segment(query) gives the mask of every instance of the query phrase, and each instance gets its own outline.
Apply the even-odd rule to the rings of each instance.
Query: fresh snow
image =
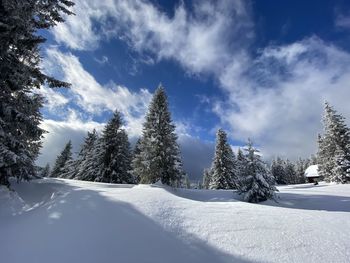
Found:
[[[268,201],[258,204],[241,202],[236,194],[228,190],[199,190],[173,189],[158,185],[126,185],[108,184],[59,179],[43,179],[11,185],[19,195],[4,188],[0,188],[0,240],[1,262],[53,263],[70,262],[147,262],[151,263],[178,262],[298,262],[348,262],[350,257],[350,185],[332,185],[321,183],[316,186],[311,184],[283,186],[279,187],[278,202]]]
[[[318,171],[318,165],[312,165],[308,167],[305,171],[305,176],[308,177],[317,177],[319,176]]]

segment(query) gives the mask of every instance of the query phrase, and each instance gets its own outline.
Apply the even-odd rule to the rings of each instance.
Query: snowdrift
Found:
[[[17,194],[0,187],[0,232],[1,262],[11,263],[16,262],[133,262],[247,262],[347,262],[350,257],[350,185],[334,185],[322,184],[315,186],[310,184],[279,187],[280,192],[278,202],[270,201],[259,204],[251,204],[238,201],[236,194],[230,191],[172,189],[167,187],[142,185],[118,185],[54,179],[43,179],[27,183],[13,184]]]

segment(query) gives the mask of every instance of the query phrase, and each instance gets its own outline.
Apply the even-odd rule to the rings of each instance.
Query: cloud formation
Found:
[[[321,121],[324,100],[328,100],[340,112],[344,114],[349,123],[350,117],[347,99],[350,94],[350,90],[348,86],[350,82],[350,54],[316,37],[311,37],[292,44],[283,46],[272,46],[262,50],[260,55],[238,70],[233,70],[232,74],[235,78],[227,78],[222,83],[230,98],[224,102],[220,101],[216,102],[214,109],[223,122],[229,125],[234,136],[241,139],[248,136],[257,141],[262,147],[265,155],[273,155],[278,154],[294,158],[298,156],[307,156],[315,152],[316,148],[317,133],[322,132]]]
[[[66,143],[70,140],[72,141],[73,149],[75,153],[79,150],[87,131],[91,131],[95,129],[100,132],[104,128],[104,123],[95,122],[91,120],[82,120],[78,114],[73,110],[69,110],[69,112],[66,119],[59,121],[60,120],[45,119],[41,125],[44,130],[49,131],[44,136],[43,144],[43,148],[37,162],[38,164],[44,166],[47,162],[52,164],[56,157],[63,149]]]
[[[64,53],[55,48],[47,49],[43,65],[48,73],[72,84],[72,88],[64,90],[60,89],[56,90],[44,87],[38,91],[46,98],[45,109],[55,118],[51,120],[48,116],[43,122],[41,127],[50,133],[45,134],[43,142],[43,148],[38,160],[40,165],[53,161],[55,157],[61,150],[66,142],[71,139],[73,143],[73,149],[77,152],[87,132],[95,128],[100,131],[104,125],[103,121],[107,120],[94,121],[94,118],[106,112],[113,113],[116,109],[122,113],[125,123],[125,127],[130,137],[136,137],[141,134],[144,115],[146,111],[152,95],[148,90],[142,89],[137,92],[131,91],[126,87],[118,85],[111,81],[104,85],[98,83],[92,75],[84,69],[78,58],[70,53]]]
[[[226,99],[211,100],[212,109],[219,117],[222,125],[228,128],[233,138],[244,141],[249,135],[262,148],[265,156],[278,154],[293,158],[297,156],[307,156],[315,151],[317,134],[321,129],[322,102],[327,100],[349,120],[350,118],[347,108],[347,99],[350,95],[349,76],[350,54],[336,46],[325,42],[316,36],[310,36],[297,42],[281,46],[268,46],[257,52],[251,52],[251,45],[254,41],[254,23],[249,1],[195,1],[190,9],[182,1],[174,8],[174,12],[170,15],[148,1],[127,0],[108,1],[78,0],[75,7],[76,16],[69,17],[66,23],[59,25],[53,32],[57,41],[63,43],[71,49],[86,50],[98,48],[100,42],[115,38],[124,40],[130,48],[141,55],[146,53],[152,57],[152,62],[167,59],[175,61],[189,74],[208,74],[213,75]],[[108,100],[100,104],[90,101],[85,95],[84,87],[76,94],[81,105],[87,111],[96,112],[103,106],[108,108]],[[335,22],[337,27],[348,28],[348,16],[338,15]],[[110,95],[110,91],[102,91],[96,95],[101,103],[106,95]],[[78,65],[77,58],[69,61],[73,65]],[[85,86],[74,78],[67,81],[76,81],[81,87]],[[124,93],[118,87],[114,87],[117,93]],[[92,80],[90,85],[99,86]]]
[[[346,29],[350,29],[350,15],[348,14],[349,15],[341,14],[337,14],[335,21],[335,26],[339,28]]]
[[[57,106],[57,97],[66,103],[70,102],[70,106],[77,107],[89,116],[95,116],[107,111],[111,112],[117,110],[122,113],[126,123],[126,127],[131,135],[135,135],[140,134],[144,113],[147,108],[152,95],[147,89],[142,89],[138,92],[134,92],[123,86],[118,85],[111,81],[104,85],[99,84],[92,75],[84,69],[78,58],[70,53],[63,53],[56,49],[48,49],[46,53],[47,55],[44,61],[44,69],[50,69],[50,74],[57,76],[66,81],[72,84],[72,88],[66,91],[66,96],[58,91],[50,91],[45,93],[48,101],[47,106],[52,109]]]

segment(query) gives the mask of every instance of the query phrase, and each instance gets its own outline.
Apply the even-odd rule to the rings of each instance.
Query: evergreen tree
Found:
[[[233,189],[235,186],[234,180],[236,176],[235,170],[236,168],[236,162],[234,154],[231,147],[228,142],[226,133],[221,129],[219,129],[216,136],[216,143],[215,154],[211,169],[211,173],[210,188],[213,189]]]
[[[80,151],[78,154],[75,164],[74,174],[73,172],[72,178],[79,179],[83,178],[83,173],[86,172],[86,167],[88,158],[91,157],[92,153],[94,149],[97,138],[98,138],[95,128],[92,132],[88,132]],[[91,161],[91,159],[88,160]]]
[[[48,162],[46,165],[42,170],[40,174],[40,177],[44,178],[45,177],[49,177],[50,175],[50,166]]]
[[[299,158],[296,163],[296,169],[297,183],[299,184],[306,183],[306,181],[305,172],[309,165],[310,161],[311,160],[305,159],[303,159]]]
[[[90,151],[88,153],[85,161],[81,164],[77,178],[77,179],[87,181],[98,181],[100,180],[99,176],[102,165],[104,150],[104,144],[102,140],[102,139],[97,136]]]
[[[285,169],[285,162],[282,158],[278,157],[272,161],[271,170],[270,168],[272,176],[274,177],[277,184],[287,184]]]
[[[319,145],[318,154],[318,170],[320,175],[324,177],[326,181],[333,182],[340,182],[345,183],[350,173],[350,166],[347,165],[350,163],[350,139],[349,128],[346,126],[344,117],[339,114],[326,102],[325,105],[325,113],[323,118],[324,130],[324,135],[318,138]]]
[[[75,160],[72,158],[71,158],[67,160],[65,164],[61,170],[59,177],[62,178],[69,179],[73,179],[76,172],[76,168],[77,168],[76,164],[76,160]]]
[[[209,189],[209,187],[211,179],[211,169],[206,168],[205,170],[204,168],[203,175],[203,188],[205,189]]]
[[[275,186],[275,181],[273,177],[268,173],[265,165],[261,159],[260,155],[256,154],[260,151],[253,147],[252,141],[248,140],[248,146],[244,149],[246,153],[245,157],[247,161],[246,173],[245,177],[241,178],[239,193],[243,195],[243,200],[250,202],[255,202],[255,203],[269,199],[273,199],[277,190]]]
[[[103,182],[116,183],[134,183],[133,177],[130,172],[131,168],[131,153],[130,146],[127,135],[124,129],[122,129],[122,121],[120,113],[116,110],[111,120],[107,124],[103,132],[101,139],[102,152],[101,155],[102,156],[100,173],[96,180]]]
[[[295,168],[295,166],[291,161],[287,159],[286,163],[285,161],[284,173],[285,171],[286,183],[289,184],[296,184],[298,183],[297,176]]]
[[[177,143],[177,136],[175,133],[175,126],[172,124],[171,115],[168,108],[168,103],[164,88],[160,85],[156,91],[150,104],[149,108],[143,128],[143,132],[139,147],[140,147],[140,152],[135,157],[133,161],[133,173],[135,177],[140,178],[140,183],[154,183],[160,180],[164,184],[170,185],[175,187],[179,187],[183,179],[184,173],[182,169],[182,164],[179,147]]]
[[[40,67],[41,58],[39,52],[39,47],[46,39],[38,34],[37,31],[51,28],[59,22],[63,22],[62,13],[71,14],[68,8],[74,4],[68,0],[49,0],[45,1],[29,0],[24,1],[2,0],[0,4],[0,116],[0,184],[9,186],[8,178],[13,176],[20,180],[27,180],[35,175],[34,162],[38,156],[41,145],[41,140],[44,130],[39,127],[42,117],[40,111],[44,99],[35,91],[45,84],[51,87],[68,87],[67,83],[59,81],[44,74]]]
[[[334,164],[331,176],[328,179],[329,181],[339,183],[346,183],[350,178],[350,161],[348,157],[346,152],[342,148],[337,145],[334,158]]]
[[[135,183],[139,183],[141,179],[140,176],[140,172],[137,171],[137,168],[140,167],[141,167],[141,158],[137,158],[137,157],[141,152],[141,138],[139,138],[136,143],[133,152],[132,165],[133,169],[132,172],[134,177]]]
[[[61,153],[60,153],[56,159],[56,161],[51,174],[51,177],[61,177],[63,173],[67,171],[65,166],[67,162],[68,162],[72,160],[72,154],[71,149],[72,151],[72,145],[70,139]]]
[[[236,184],[239,189],[239,185],[241,182],[243,177],[244,179],[247,175],[247,160],[244,154],[240,148],[239,147],[237,154],[237,182]]]

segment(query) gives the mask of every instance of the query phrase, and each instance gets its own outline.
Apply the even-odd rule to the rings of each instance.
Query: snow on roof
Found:
[[[318,165],[312,165],[308,167],[305,171],[305,176],[308,177],[319,177],[318,170]]]

